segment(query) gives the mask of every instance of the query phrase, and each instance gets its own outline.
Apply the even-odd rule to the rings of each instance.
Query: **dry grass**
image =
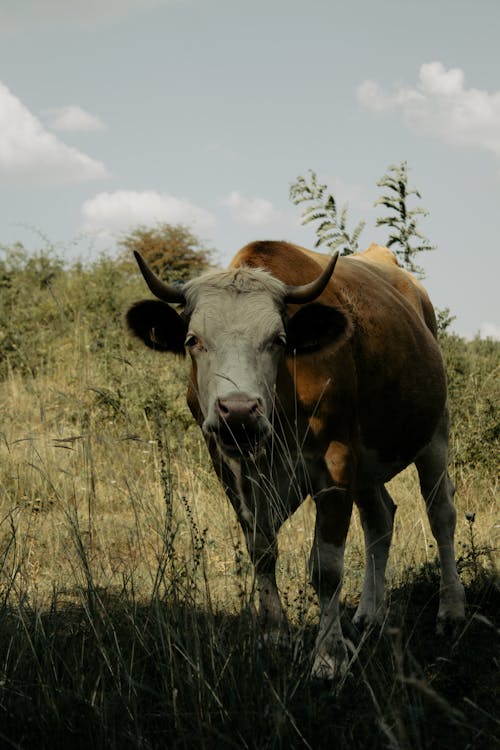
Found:
[[[240,606],[242,591],[249,592],[251,573],[242,538],[233,513],[213,473],[198,428],[191,424],[183,400],[179,363],[170,371],[171,364],[161,357],[137,349],[130,353],[126,341],[111,373],[103,372],[99,353],[93,353],[82,331],[74,335],[78,345],[59,351],[60,358],[34,379],[13,373],[0,386],[0,401],[3,417],[2,440],[0,444],[0,495],[1,538],[5,547],[15,537],[3,569],[17,576],[16,590],[40,603],[49,601],[54,589],[69,593],[74,585],[79,586],[81,546],[83,540],[95,584],[107,590],[120,589],[124,580],[134,578],[136,594],[145,599],[151,596],[168,518],[178,558],[201,578],[200,595],[205,594],[207,580],[213,608],[236,613]],[[398,506],[393,547],[388,570],[388,585],[399,585],[407,571],[433,561],[436,551],[412,467],[392,481],[389,488]],[[460,472],[457,491],[458,525],[457,533],[458,553],[470,547],[470,528],[465,512],[475,514],[473,532],[477,549],[494,549],[498,530],[495,487],[491,478]],[[308,500],[280,532],[279,585],[288,603],[298,602],[307,585],[307,563],[314,524],[314,505]],[[169,424],[168,415],[127,408],[127,381],[136,389],[142,380],[172,379],[172,397],[186,422]],[[345,591],[349,601],[354,604],[361,588],[363,545],[358,515],[354,512],[347,553]],[[113,405],[117,379],[124,383],[122,402]]]

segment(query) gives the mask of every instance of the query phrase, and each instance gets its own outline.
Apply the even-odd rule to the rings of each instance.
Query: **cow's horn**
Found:
[[[134,255],[144,278],[151,292],[159,299],[165,302],[178,303],[185,303],[185,296],[182,287],[168,284],[160,280],[149,267],[139,252],[134,250]]]
[[[318,297],[324,290],[332,275],[340,253],[337,250],[331,258],[327,265],[319,276],[313,281],[307,284],[296,286],[287,286],[284,299],[285,303],[291,303],[302,304],[310,302]]]

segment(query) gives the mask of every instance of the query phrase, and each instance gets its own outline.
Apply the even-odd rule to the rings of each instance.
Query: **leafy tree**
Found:
[[[447,333],[451,325],[456,318],[451,312],[449,306],[444,308],[440,309],[435,308],[437,320],[437,324],[438,332],[441,336]]]
[[[311,205],[303,210],[302,217],[302,224],[307,224],[314,221],[320,222],[316,230],[317,240],[314,246],[326,245],[332,252],[342,246],[342,254],[351,254],[358,251],[359,247],[358,242],[359,237],[366,223],[360,220],[350,235],[347,229],[347,204],[342,207],[339,214],[334,196],[327,192],[327,185],[317,183],[317,174],[309,169],[310,183],[302,176],[298,176],[295,183],[290,186],[289,196],[291,201],[296,205],[303,203],[310,203]]]
[[[189,228],[181,224],[160,223],[155,227],[139,226],[126,235],[120,240],[119,244],[123,250],[122,258],[126,263],[130,262],[131,251],[138,250],[156,274],[170,281],[183,281],[208,268],[212,252]]]
[[[407,164],[405,160],[398,165],[393,165],[388,168],[388,172],[377,182],[377,186],[385,188],[389,191],[380,197],[373,205],[377,206],[381,205],[393,212],[387,216],[376,219],[376,226],[387,226],[389,230],[389,236],[386,243],[388,247],[393,247],[396,254],[404,267],[419,276],[424,276],[423,269],[415,263],[415,258],[418,253],[435,249],[428,240],[417,228],[417,216],[427,216],[429,212],[420,207],[409,209],[408,204],[408,199],[412,194],[421,200],[421,194],[416,190],[408,188],[408,173]],[[416,244],[411,243],[415,238]]]
[[[392,247],[401,264],[408,270],[423,277],[423,270],[415,262],[415,257],[419,252],[435,249],[417,228],[417,217],[428,215],[427,211],[421,207],[411,208],[407,204],[410,196],[422,197],[418,191],[408,187],[408,170],[405,161],[396,166],[390,166],[387,173],[377,182],[377,186],[386,188],[388,192],[383,195],[375,202],[375,206],[381,205],[391,211],[390,215],[377,218],[375,226],[388,226],[389,235],[385,245]],[[327,192],[327,185],[318,183],[316,172],[309,170],[310,180],[299,175],[290,188],[290,200],[296,205],[303,203],[311,204],[302,212],[302,224],[319,222],[316,231],[317,238],[315,246],[326,245],[332,252],[342,245],[342,254],[350,254],[359,251],[359,237],[366,224],[361,220],[350,234],[347,228],[347,205],[344,205],[339,214],[334,196]]]

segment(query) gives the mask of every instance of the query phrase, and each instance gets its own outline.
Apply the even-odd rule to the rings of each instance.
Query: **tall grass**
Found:
[[[498,594],[492,571],[497,529],[495,470],[490,448],[477,439],[472,460],[470,434],[492,425],[484,417],[484,398],[492,400],[491,365],[499,350],[469,352],[464,343],[450,342],[463,379],[452,396],[459,404],[458,417],[469,433],[454,432],[460,566],[468,592],[468,619],[456,643],[434,638],[438,585],[435,548],[411,469],[392,482],[391,491],[399,507],[388,573],[389,609],[384,633],[359,637],[348,624],[360,592],[363,561],[362,535],[357,515],[353,518],[346,563],[344,626],[351,645],[352,667],[344,683],[334,686],[309,682],[309,669],[317,615],[315,596],[307,581],[307,561],[314,522],[314,509],[308,500],[280,532],[278,580],[290,621],[289,640],[278,648],[263,644],[254,612],[251,568],[239,528],[212,470],[197,427],[192,424],[184,399],[186,364],[145,350],[124,334],[122,319],[127,304],[145,295],[139,279],[105,257],[90,267],[66,267],[48,254],[29,259],[19,250],[0,262],[0,405],[0,747],[213,748],[354,747],[358,748],[493,747],[498,737],[494,650],[498,642]]]

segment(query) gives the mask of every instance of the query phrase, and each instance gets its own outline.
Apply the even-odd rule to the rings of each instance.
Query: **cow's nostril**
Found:
[[[249,414],[252,416],[256,416],[259,410],[259,403],[255,400],[253,403],[249,405]]]
[[[221,417],[226,418],[230,415],[230,409],[228,405],[221,399],[217,399],[216,406],[218,412]]]

